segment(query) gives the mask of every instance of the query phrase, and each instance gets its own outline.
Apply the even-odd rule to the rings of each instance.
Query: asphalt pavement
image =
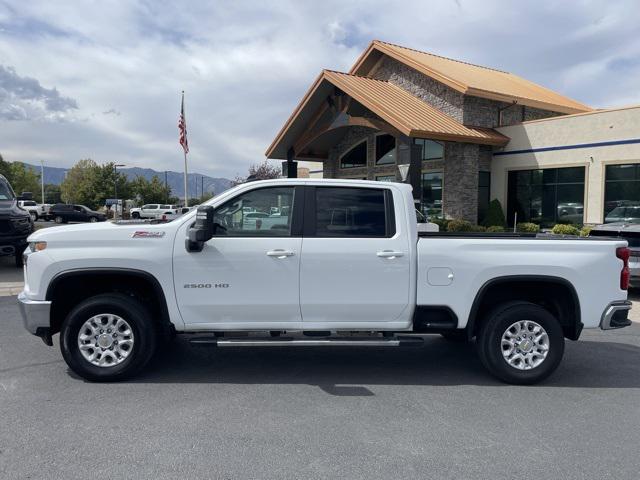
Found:
[[[149,369],[133,381],[115,384],[91,384],[71,374],[60,356],[56,337],[53,349],[23,330],[13,296],[0,299],[0,479],[152,478],[291,479],[313,478],[562,479],[637,479],[640,468],[640,324],[614,332],[587,331],[579,342],[567,342],[566,356],[558,371],[544,383],[530,387],[507,386],[491,378],[480,365],[473,346],[452,344],[431,336],[424,347],[388,349],[220,349],[190,346],[183,338],[161,351]]]

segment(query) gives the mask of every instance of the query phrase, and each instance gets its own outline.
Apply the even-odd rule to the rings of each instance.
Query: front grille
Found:
[[[13,229],[10,220],[0,220],[0,233],[8,233],[12,232]]]

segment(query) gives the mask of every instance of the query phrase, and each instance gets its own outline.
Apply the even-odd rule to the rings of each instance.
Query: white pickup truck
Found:
[[[627,244],[624,240],[564,238],[538,235],[418,233],[412,191],[406,184],[348,180],[291,179],[253,182],[234,187],[173,222],[155,225],[105,223],[45,229],[31,235],[25,257],[25,288],[18,298],[26,329],[52,346],[52,335],[59,332],[62,355],[73,371],[92,381],[118,381],[142,370],[159,344],[177,333],[190,335],[190,342],[228,347],[267,346],[320,346],[389,347],[421,345],[426,334],[440,334],[450,340],[476,340],[480,360],[492,374],[507,382],[529,385],[554,372],[563,357],[565,337],[577,341],[583,328],[613,329],[629,325],[627,291],[629,277]],[[249,213],[266,212],[268,220],[243,218]]]

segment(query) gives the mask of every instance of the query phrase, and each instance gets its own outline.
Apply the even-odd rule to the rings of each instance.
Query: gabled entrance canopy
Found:
[[[266,152],[267,158],[292,158],[322,161],[328,159],[328,151],[345,132],[345,127],[364,126],[387,132],[395,136],[418,137],[447,141],[452,141],[501,146],[506,145],[510,139],[491,129],[465,126],[404,90],[388,82],[328,70],[324,70],[313,84]]]

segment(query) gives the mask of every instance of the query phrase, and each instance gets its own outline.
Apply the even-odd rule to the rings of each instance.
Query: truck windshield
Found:
[[[0,200],[11,200],[15,198],[14,194],[10,186],[7,181],[2,178],[0,178]]]

